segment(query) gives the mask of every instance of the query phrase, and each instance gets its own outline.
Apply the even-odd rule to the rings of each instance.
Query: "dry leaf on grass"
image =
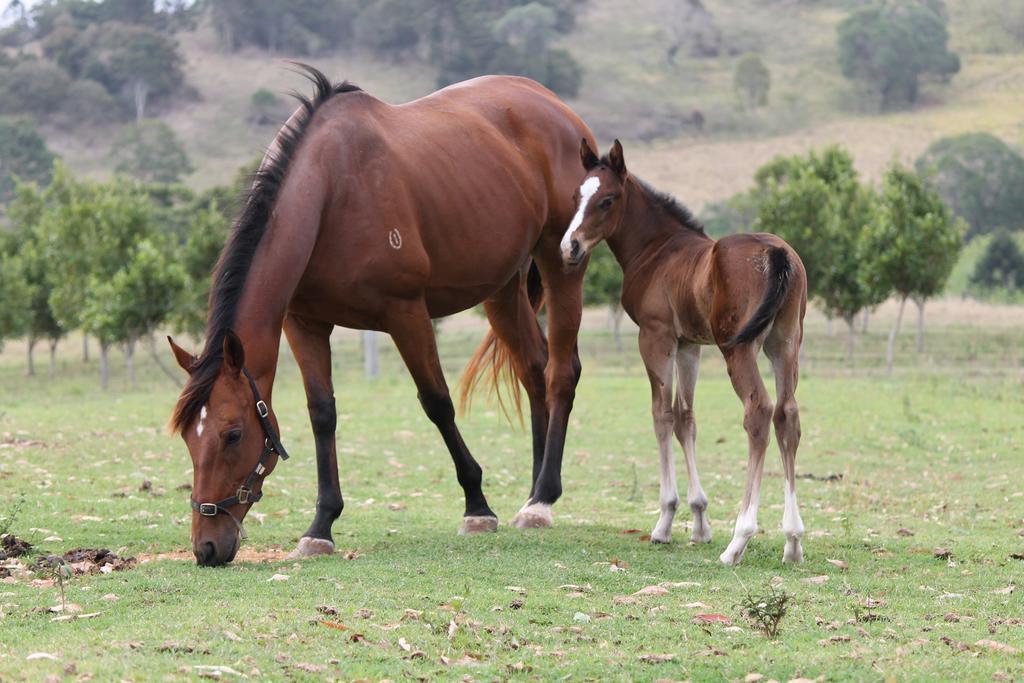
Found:
[[[643,654],[639,656],[640,661],[653,664],[658,663],[668,662],[675,659],[675,655],[671,654]]]
[[[326,627],[336,630],[342,631],[351,630],[351,628],[339,622],[330,621],[324,620],[317,622]]]
[[[710,625],[714,624],[725,625],[731,625],[732,623],[730,618],[724,615],[710,613],[708,614],[698,614],[694,616],[692,620],[694,624],[701,625]]]
[[[657,595],[666,595],[670,592],[662,586],[658,585],[652,585],[643,588],[637,591],[632,595],[636,596]]]
[[[820,575],[818,576],[808,577],[800,580],[802,583],[814,585],[821,585],[829,581],[829,577],[826,575]]]
[[[1004,588],[991,591],[992,594],[1007,595],[1012,594],[1016,587],[1012,584]]]
[[[1010,654],[1017,654],[1021,651],[1007,644],[992,640],[986,639],[976,641],[975,646],[980,647],[990,650]]]
[[[279,574],[275,574],[268,578],[266,582],[286,581],[290,579],[290,575]]]
[[[322,664],[302,663],[298,663],[294,665],[294,668],[304,671],[312,673],[319,673],[325,671],[327,668],[327,666]]]
[[[942,547],[936,547],[933,551],[933,556],[938,559],[944,559],[949,560],[952,556],[952,552],[950,549]]]
[[[844,571],[848,569],[848,564],[842,560],[836,559],[827,559],[828,563]]]
[[[45,659],[45,660],[60,661],[58,657],[52,654],[44,652],[37,652],[29,654],[25,659],[29,661]]]

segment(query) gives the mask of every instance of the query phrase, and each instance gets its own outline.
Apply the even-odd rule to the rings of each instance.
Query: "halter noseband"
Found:
[[[257,385],[248,370],[243,367],[242,371],[248,381],[255,400],[255,407],[265,436],[264,447],[257,464],[233,496],[217,502],[198,502],[190,496],[191,508],[203,516],[214,517],[220,513],[227,514],[236,524],[244,535],[244,530],[240,522],[229,510],[229,506],[258,502],[263,496],[262,488],[258,493],[252,490],[256,480],[266,472],[266,460],[270,454],[275,453],[282,459],[287,460],[288,456],[269,418],[270,411],[266,403],[261,397]]]

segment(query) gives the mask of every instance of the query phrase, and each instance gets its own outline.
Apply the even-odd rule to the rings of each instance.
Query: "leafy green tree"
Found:
[[[345,44],[353,34],[353,22],[361,9],[365,10],[385,0],[290,0],[286,3],[279,0],[209,0],[202,5],[210,12],[213,25],[220,35],[222,44],[229,50],[234,51],[250,45],[264,48],[272,51],[283,50],[296,54],[308,54]],[[408,1],[403,6],[405,16],[421,4]],[[398,13],[395,18],[403,19],[403,13]]]
[[[0,300],[4,301],[0,308],[0,349],[6,339],[18,338],[24,336],[30,315],[30,304],[32,296],[32,291],[22,276],[22,267],[17,255],[0,253]]]
[[[895,339],[898,334],[906,301],[911,297],[918,307],[917,349],[923,348],[923,318],[925,302],[942,291],[962,247],[962,236],[966,226],[962,220],[954,218],[940,196],[927,188],[919,175],[897,164],[889,169],[884,178],[876,214],[866,234],[864,253],[871,256],[866,261],[865,281],[874,286],[896,292],[900,302],[899,311],[890,335],[887,351],[887,370],[892,371]]]
[[[57,125],[66,130],[74,130],[84,126],[105,124],[122,118],[122,110],[115,100],[99,82],[86,78],[74,81],[69,87],[59,115],[54,119]]]
[[[961,69],[959,57],[948,49],[949,34],[947,28],[948,21],[943,0],[885,0],[858,8],[838,25],[838,59],[844,76],[864,84],[879,94],[882,108],[891,108],[914,103],[917,99],[921,79],[929,76],[946,82]]]
[[[67,90],[70,84],[70,79],[62,69],[48,62],[37,59],[25,59],[8,69],[0,70],[0,92],[4,93],[0,101],[0,115],[28,115],[37,120],[48,120],[53,113],[60,111]]]
[[[138,124],[125,126],[114,140],[112,154],[116,163],[115,172],[128,174],[146,183],[175,183],[193,170],[183,146],[171,128],[161,121],[155,120],[145,120]]]
[[[104,25],[103,39],[101,45],[104,66],[109,77],[108,88],[112,90],[118,88],[131,94],[136,114],[136,121],[141,123],[145,116],[145,110],[150,97],[159,97],[171,95],[179,89],[184,82],[182,59],[175,39],[156,30],[142,26],[109,22]]]
[[[602,243],[591,252],[583,285],[583,293],[584,305],[589,306],[601,305],[608,307],[617,352],[622,350],[620,330],[623,313],[621,305],[621,296],[623,277],[621,267],[606,244]]]
[[[27,181],[33,181],[44,184],[50,181],[55,156],[47,147],[45,142],[30,119],[22,117],[14,118],[0,116],[0,203],[5,203],[14,196],[17,178]]]
[[[970,226],[967,237],[969,239],[1001,227],[1012,229],[1024,228],[1024,157],[997,137],[987,133],[971,133],[943,138],[931,144],[915,164],[916,171],[925,177],[928,185],[937,191],[956,214],[966,220]]]
[[[787,241],[801,257],[807,271],[809,295],[820,302],[828,318],[841,318],[848,327],[848,357],[852,358],[856,337],[855,318],[858,313],[883,301],[890,291],[863,278],[864,261],[860,246],[874,212],[875,202],[873,194],[860,184],[851,156],[840,147],[829,147],[820,153],[812,152],[805,157],[778,157],[759,169],[755,175],[760,203],[755,229],[777,234]]]
[[[1024,255],[1018,243],[1010,232],[1004,229],[996,232],[993,236],[981,258],[977,263],[970,279],[970,284],[983,290],[992,290],[999,289],[1011,292],[1024,291]]]
[[[176,329],[198,338],[204,333],[209,296],[214,268],[228,236],[229,223],[215,202],[208,207],[194,212],[187,239],[177,258],[184,269],[183,295],[172,322]]]
[[[734,88],[741,100],[745,108],[752,110],[767,105],[771,82],[771,75],[767,66],[758,54],[747,54],[738,61],[734,75]]]

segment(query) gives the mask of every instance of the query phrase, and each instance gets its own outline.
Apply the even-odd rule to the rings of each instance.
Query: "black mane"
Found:
[[[348,82],[333,84],[322,72],[306,64],[295,63],[300,73],[314,84],[314,93],[312,99],[295,92],[291,94],[300,102],[300,114],[294,121],[283,126],[275,138],[276,151],[268,157],[253,176],[253,182],[214,272],[209,304],[209,310],[204,349],[193,364],[188,382],[179,398],[171,423],[173,429],[180,430],[193,421],[208,398],[223,363],[223,341],[225,332],[234,325],[241,294],[255,253],[264,234],[290,164],[317,109],[336,94],[359,91],[359,87]]]
[[[652,204],[662,209],[682,226],[688,230],[702,234],[706,234],[703,225],[686,206],[669,194],[655,189],[645,182],[633,176],[633,177],[648,196]]]

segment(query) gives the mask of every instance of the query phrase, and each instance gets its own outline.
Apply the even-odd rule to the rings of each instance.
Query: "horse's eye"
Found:
[[[227,446],[231,446],[235,445],[241,441],[242,435],[242,429],[235,429],[230,431],[225,435],[224,439]]]
[[[606,210],[611,207],[614,202],[615,198],[612,196],[608,196],[600,201],[599,206],[601,209]]]

